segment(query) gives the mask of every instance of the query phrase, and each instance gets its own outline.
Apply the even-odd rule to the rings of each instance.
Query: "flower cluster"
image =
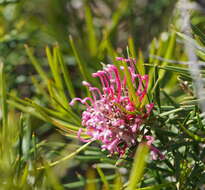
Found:
[[[86,129],[85,133],[91,138],[88,140],[81,138],[82,128],[78,131],[78,137],[84,142],[98,140],[102,142],[102,149],[106,149],[112,154],[117,153],[121,156],[124,155],[126,150],[131,147],[137,144],[137,137],[140,133],[140,128],[149,116],[151,112],[154,105],[153,103],[147,104],[145,106],[136,108],[136,106],[132,101],[128,89],[126,76],[121,77],[119,69],[113,65],[106,65],[104,69],[95,73],[93,73],[92,77],[98,77],[101,82],[102,90],[98,88],[91,86],[91,84],[87,82],[83,81],[83,85],[87,86],[92,94],[92,99],[91,97],[87,97],[83,99],[75,98],[71,101],[70,105],[74,105],[75,101],[79,101],[86,106],[86,110],[82,114],[82,124]],[[140,105],[145,97],[147,93],[148,83],[148,75],[143,76],[135,72],[135,59],[125,59],[120,57],[116,60],[128,62],[129,66],[128,67],[132,82],[134,87],[136,91],[135,94],[138,99]],[[153,140],[154,140],[152,136],[144,136],[144,138],[153,151],[153,157],[155,160],[157,155],[162,157],[161,153],[152,145]],[[121,68],[123,74],[124,67],[121,66]]]

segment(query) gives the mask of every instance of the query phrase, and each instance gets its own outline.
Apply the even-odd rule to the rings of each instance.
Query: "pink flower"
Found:
[[[98,77],[101,82],[102,88],[101,90],[93,86],[89,83],[83,80],[83,85],[87,86],[92,94],[92,99],[91,97],[87,97],[83,99],[78,98],[74,98],[70,103],[70,105],[74,105],[75,101],[79,101],[86,106],[86,110],[82,114],[82,124],[86,129],[85,135],[91,136],[89,140],[82,139],[81,137],[82,129],[79,129],[78,136],[81,141],[86,142],[96,140],[100,141],[102,144],[102,149],[107,150],[112,154],[117,153],[121,156],[125,153],[126,149],[136,145],[138,143],[137,138],[141,131],[140,127],[146,120],[149,116],[151,112],[154,105],[153,103],[148,104],[142,107],[140,106],[136,107],[131,100],[128,91],[127,82],[126,76],[122,77],[117,67],[113,65],[108,65],[102,70],[92,74],[93,77]],[[143,76],[135,73],[135,59],[125,59],[118,56],[117,60],[122,61],[126,61],[129,65],[129,70],[135,90],[136,95],[139,101],[139,105],[141,104],[147,93],[148,83],[148,75]],[[150,147],[153,139],[147,138],[148,142],[147,143]],[[121,67],[123,72],[124,67]]]

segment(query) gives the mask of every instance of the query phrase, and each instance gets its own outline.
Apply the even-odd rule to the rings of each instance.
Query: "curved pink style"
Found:
[[[70,105],[74,105],[75,101],[80,101],[81,103],[86,105],[86,110],[82,114],[82,124],[86,129],[86,135],[90,136],[89,141],[81,138],[82,129],[79,129],[78,136],[79,139],[84,142],[96,140],[99,140],[102,144],[102,149],[106,149],[112,154],[117,153],[121,156],[126,153],[126,149],[132,147],[138,143],[137,138],[138,134],[140,134],[141,126],[149,116],[154,106],[153,103],[148,104],[141,108],[136,113],[136,107],[130,99],[128,92],[128,88],[126,84],[126,76],[122,77],[117,67],[113,65],[108,65],[102,70],[92,74],[93,77],[98,77],[100,81],[102,86],[102,90],[95,87],[92,87],[90,83],[83,81],[83,85],[87,86],[91,92],[92,98],[88,97],[83,99],[75,98],[71,101]],[[129,71],[132,77],[133,83],[136,91],[136,95],[139,99],[140,104],[144,98],[147,94],[148,82],[148,75],[143,76],[135,73],[135,66],[136,60],[131,58],[127,59],[120,57],[115,58],[119,61],[126,61],[129,65]],[[147,144],[151,147],[149,148],[153,151],[154,159],[157,155],[161,156],[157,150],[152,144],[154,140],[153,136],[145,136],[144,140],[147,139]],[[122,70],[125,68],[121,67],[119,68]]]

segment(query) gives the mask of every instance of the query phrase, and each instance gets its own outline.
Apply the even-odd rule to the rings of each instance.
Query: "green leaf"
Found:
[[[141,50],[139,50],[138,57],[136,65],[137,69],[139,73],[139,74],[144,75],[145,75],[144,60],[144,58]]]
[[[154,60],[153,55],[155,55],[156,47],[156,42],[157,44],[156,38],[154,38],[151,43],[150,45],[149,52],[149,56],[150,54],[149,59],[149,63],[152,64],[154,63]]]
[[[130,97],[133,101],[135,106],[138,107],[139,105],[139,101],[137,95],[136,97],[135,89],[132,82],[131,75],[128,68],[127,63],[124,61],[122,61],[122,64],[124,68],[124,73],[126,77],[126,81],[128,86],[128,92]]]
[[[64,190],[64,188],[60,183],[60,182],[57,177],[57,176],[54,175],[54,171],[53,173],[52,171],[46,163],[45,165],[45,172],[46,176],[48,179],[49,183],[51,186],[53,190]]]
[[[159,67],[155,65],[154,68],[154,89],[153,87],[154,91],[153,90],[154,94],[154,98],[156,101],[159,108],[159,111],[161,111],[161,105],[160,92],[160,88],[159,84],[160,86],[159,71]]]
[[[175,46],[176,40],[176,33],[174,32],[172,32],[170,36],[170,37],[167,48],[166,52],[164,58],[165,56],[165,60],[167,59],[168,59],[168,60],[172,58]],[[166,61],[164,61],[163,60],[162,65],[167,65],[168,63]]]
[[[69,41],[75,57],[78,65],[79,70],[84,80],[86,81],[88,80],[87,73],[85,66],[85,65],[84,61],[83,63],[78,53],[72,37],[73,36],[69,36]]]
[[[93,20],[90,7],[89,6],[86,0],[86,3],[84,7],[85,7],[85,17],[87,30],[88,38],[88,42],[91,55],[94,56],[96,55],[98,49],[97,46],[97,41],[95,33],[95,29],[93,24]]]
[[[161,89],[161,91],[170,103],[176,108],[180,107],[179,106],[179,104],[172,98],[166,93],[166,91]]]
[[[142,179],[143,174],[146,164],[146,159],[149,151],[149,147],[145,143],[141,143],[140,145],[139,143],[137,150],[135,154],[134,160],[131,171],[127,188],[125,189],[128,190],[132,190],[136,189],[136,188],[139,184],[141,179]]]
[[[30,48],[26,45],[25,46],[26,52],[28,56],[31,61],[32,64],[36,70],[39,74],[43,81],[45,81],[47,84],[47,82],[49,79],[47,75],[42,68],[42,66],[40,64],[33,55],[33,54]]]
[[[191,24],[192,29],[196,35],[198,35],[205,46],[205,34],[195,25]]]
[[[2,119],[2,125],[3,123],[2,128],[3,128],[2,131],[3,137],[6,138],[6,133],[5,133],[7,129],[8,125],[8,106],[6,100],[7,102],[7,98],[6,81],[5,76],[4,65],[1,61],[0,64],[0,87],[1,103]]]
[[[116,171],[116,177],[114,185],[114,190],[118,190],[123,188],[122,176],[121,175],[119,171],[117,169]]]
[[[134,41],[132,37],[129,37],[128,40],[128,45],[130,53],[130,55],[131,57],[136,59],[137,57],[135,48]]]
[[[48,164],[48,167],[52,167],[62,162],[70,159],[77,155],[79,153],[92,143],[94,141],[91,141],[87,143],[82,146],[78,149],[72,153],[58,160]],[[36,169],[41,170],[47,168],[44,166],[40,167]]]
[[[98,172],[98,174],[99,174],[102,181],[104,185],[103,189],[105,190],[109,190],[110,188],[109,189],[109,184],[102,170],[101,171],[101,167],[100,169],[97,165],[96,168]]]
[[[29,154],[31,146],[31,118],[30,120],[31,115],[27,114],[25,115],[24,115],[23,119],[24,123],[23,121],[24,124],[25,132],[23,139],[23,144],[22,142],[23,147],[22,145],[23,148],[22,148],[24,156],[25,159],[27,160],[31,159],[29,157],[30,155]]]
[[[57,51],[57,47],[54,47],[53,50],[53,55],[52,55],[50,50],[47,46],[46,48],[46,51],[48,59],[48,62],[50,66],[55,83],[54,84],[56,90],[54,94],[55,94],[56,97],[58,97],[60,103],[61,101],[63,106],[64,105],[67,109],[71,106],[69,106],[65,91],[64,90],[62,78],[61,79],[60,67]]]
[[[197,41],[194,39],[182,33],[178,32],[176,32],[176,34],[186,41],[191,45],[198,49],[199,50],[203,51],[204,52],[205,52],[205,48],[199,45]]]
[[[65,186],[63,187],[70,188],[68,189],[73,188],[83,187],[86,185],[84,184],[96,183],[94,184],[101,182],[102,180],[98,178],[96,178],[91,180],[87,179],[83,181],[74,182],[63,185]],[[106,176],[106,180],[108,181],[112,180],[116,178],[116,177],[115,173],[114,175],[108,175]]]
[[[164,58],[165,56],[165,60],[167,60],[171,59],[174,51],[176,39],[176,33],[174,32],[172,32],[170,36],[170,37],[167,48],[166,52]],[[159,75],[160,80],[162,80],[165,75],[166,71],[165,73],[165,70],[164,70],[160,72]],[[168,64],[168,62],[164,61],[163,61],[161,65],[164,66]]]
[[[56,50],[54,49],[56,49],[54,46],[53,50],[53,54],[52,56],[51,51],[49,47],[47,45],[46,49],[46,53],[48,60],[49,65],[51,69],[52,74],[57,88],[61,90],[59,91],[63,91],[63,87],[62,80],[60,75],[59,66],[57,61]]]
[[[29,175],[29,167],[28,169],[29,165],[27,164],[23,170],[22,175],[20,181],[20,188],[23,188],[26,183],[28,175]]]
[[[173,186],[174,183],[165,183],[163,184],[155,185],[147,187],[140,188],[134,189],[137,190],[160,190],[165,187],[169,187]]]
[[[58,47],[56,47],[56,51],[59,61],[63,75],[67,89],[68,89],[70,96],[72,99],[76,97],[75,91],[73,85],[72,81],[71,80],[70,75],[65,65],[65,63],[63,59],[63,56],[61,55],[60,48]]]
[[[73,40],[72,36],[69,36],[69,41],[75,57],[76,59],[76,61],[78,65],[79,70],[83,78],[83,80],[88,81],[88,78],[87,73],[89,72],[87,72],[85,64],[81,59],[78,53]],[[87,95],[90,96],[90,92],[88,88],[89,87],[86,87]]]
[[[205,138],[199,137],[201,136],[196,135],[187,129],[179,122],[179,125],[180,127],[183,131],[185,133],[193,139],[200,142],[205,142]]]

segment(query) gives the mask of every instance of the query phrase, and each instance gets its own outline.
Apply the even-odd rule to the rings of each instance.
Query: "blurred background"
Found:
[[[38,80],[38,74],[30,63],[25,50],[25,44],[32,48],[35,56],[38,60],[44,70],[49,72],[45,51],[46,46],[52,47],[58,44],[60,46],[66,66],[69,68],[74,87],[78,96],[82,96],[81,81],[78,70],[76,68],[77,62],[73,54],[72,48],[69,39],[71,35],[82,61],[86,63],[87,67],[87,76],[101,67],[100,62],[109,63],[117,55],[126,55],[126,48],[128,44],[128,39],[132,37],[136,51],[142,50],[145,60],[148,60],[150,43],[155,39],[167,39],[169,35],[168,31],[172,28],[178,27],[179,14],[176,8],[178,0],[78,0],[0,0],[0,60],[4,63],[6,74],[6,85],[11,92],[19,97],[23,98],[27,97],[32,98],[44,105],[48,104],[45,97],[37,93],[33,87],[31,76],[36,76]],[[48,159],[60,154],[56,151],[61,151],[65,154],[70,141],[58,133],[50,124],[46,124],[35,118],[31,118],[32,123],[31,127],[37,136],[38,141],[45,140],[49,143],[41,150]],[[194,0],[183,6],[194,6],[191,19],[192,23],[201,29],[201,31],[205,31],[205,5],[204,0]],[[70,170],[68,179],[66,172],[69,165],[66,165],[63,171],[64,165],[56,169],[56,173],[63,182],[67,183],[72,182],[76,175],[76,171],[84,173],[89,165],[84,165],[82,160],[80,169],[75,159]],[[73,166],[78,167],[77,171]],[[93,161],[89,161],[90,166]]]
[[[13,73],[14,80],[10,80],[11,84],[8,86],[17,88],[23,96],[31,96],[31,90],[29,90],[27,77],[30,73],[34,72],[25,55],[24,44],[27,44],[35,49],[35,53],[39,58],[43,59],[45,46],[50,46],[58,43],[61,47],[65,57],[66,63],[72,67],[76,64],[73,58],[68,40],[69,35],[72,35],[78,48],[78,52],[89,65],[94,68],[96,67],[96,62],[105,61],[107,52],[102,43],[105,38],[109,41],[110,45],[120,53],[126,48],[129,36],[133,37],[136,47],[145,50],[154,36],[159,36],[162,31],[166,31],[173,21],[172,15],[176,0],[123,0],[119,1],[111,0],[94,1],[90,0],[37,0],[33,1],[25,0],[0,0],[0,58],[5,64],[7,69]]]
[[[17,88],[21,92],[22,96],[31,96],[31,90],[29,90],[27,77],[30,73],[34,72],[31,67],[26,58],[23,44],[27,44],[35,49],[35,53],[39,58],[43,59],[45,46],[50,46],[58,43],[61,47],[66,60],[66,64],[74,67],[76,63],[72,55],[71,48],[68,41],[68,36],[72,35],[78,48],[78,52],[87,63],[93,68],[97,67],[95,63],[106,60],[107,51],[102,42],[107,40],[111,47],[120,53],[126,48],[129,36],[133,37],[134,43],[137,49],[142,49],[146,55],[148,47],[154,36],[156,38],[160,36],[162,31],[167,31],[176,20],[176,12],[174,8],[178,0],[123,0],[119,1],[115,0],[102,0],[97,1],[87,0],[37,0],[33,1],[25,0],[0,0],[0,58],[5,64],[7,69],[13,73],[14,80],[10,80],[11,84],[8,86]],[[203,30],[204,28],[204,4],[203,0],[190,1],[190,5],[195,2],[194,6],[198,6],[196,13],[194,13],[193,22]]]

